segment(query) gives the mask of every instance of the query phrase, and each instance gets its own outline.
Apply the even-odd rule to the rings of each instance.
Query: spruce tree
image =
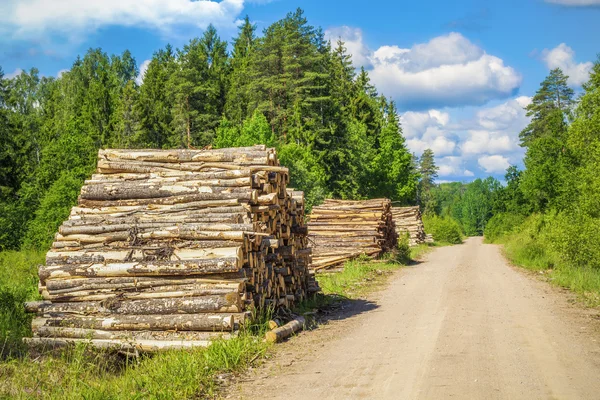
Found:
[[[165,49],[161,49],[154,54],[145,73],[143,82],[139,90],[139,96],[134,106],[136,117],[139,123],[135,139],[135,146],[161,148],[166,147],[172,128],[172,112],[174,96],[168,89],[168,81],[177,68],[175,55],[171,46],[167,45]]]
[[[230,63],[231,67],[225,106],[225,113],[228,119],[239,125],[249,116],[250,98],[249,88],[250,82],[250,72],[249,70],[250,58],[255,45],[256,37],[255,33],[256,29],[256,25],[252,24],[248,16],[246,16],[243,23],[239,28],[239,32],[233,43],[233,49]]]
[[[420,176],[419,189],[419,195],[418,197],[419,203],[424,212],[429,213],[434,211],[435,207],[432,203],[432,190],[435,185],[435,179],[438,175],[437,174],[438,168],[435,163],[434,154],[431,149],[426,149],[420,158],[419,171]]]

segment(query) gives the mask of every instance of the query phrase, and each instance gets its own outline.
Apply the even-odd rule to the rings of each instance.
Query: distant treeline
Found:
[[[43,248],[49,244],[58,226],[75,202],[83,180],[94,171],[98,148],[192,148],[238,146],[262,143],[278,147],[282,163],[290,168],[293,186],[306,191],[309,205],[328,197],[352,198],[387,197],[405,204],[415,203],[419,176],[415,163],[405,144],[394,103],[376,92],[364,70],[356,73],[342,41],[330,45],[322,31],[309,25],[300,9],[271,25],[259,36],[253,23],[246,17],[230,49],[212,26],[179,50],[168,45],[154,54],[140,84],[135,83],[140,71],[130,52],[109,56],[100,49],[91,49],[58,78],[40,77],[36,68],[7,80],[0,69],[0,250],[27,247]]]

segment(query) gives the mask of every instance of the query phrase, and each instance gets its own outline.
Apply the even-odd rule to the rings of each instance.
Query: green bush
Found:
[[[427,216],[423,218],[423,220],[426,232],[432,234],[435,241],[438,242],[452,244],[461,244],[463,237],[462,230],[459,223],[451,217],[440,217],[433,215],[435,216]]]
[[[486,242],[491,243],[495,243],[506,235],[513,231],[514,228],[520,226],[525,221],[525,217],[519,214],[507,213],[499,213],[501,214],[494,215],[487,223],[485,227],[484,234]]]
[[[577,212],[562,213],[549,212],[546,216],[545,234],[547,238],[547,245],[557,256],[557,261],[562,265],[579,268],[590,268],[600,270],[600,218],[596,218]]]
[[[530,269],[537,270],[553,268],[556,264],[556,255],[549,244],[547,217],[540,214],[534,214],[529,217],[519,226],[514,229],[511,235],[504,240],[506,255],[515,263]]]
[[[399,236],[397,246],[394,252],[394,260],[406,266],[411,260],[411,251],[409,243],[409,234],[408,233]]]
[[[37,267],[45,260],[42,252],[24,252],[8,251],[0,253],[0,358],[17,354],[22,348],[22,337],[30,335],[31,315],[25,313],[23,303],[37,298]]]

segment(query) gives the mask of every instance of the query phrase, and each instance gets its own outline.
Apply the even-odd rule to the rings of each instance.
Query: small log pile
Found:
[[[397,236],[394,228],[391,210],[391,203],[389,199],[375,199],[361,201],[339,200],[327,200],[321,205],[313,208],[308,224],[310,245],[312,249],[312,262],[310,266],[311,271],[316,271],[340,265],[363,254],[375,258],[395,248],[397,243]]]
[[[146,351],[207,345],[215,337],[229,337],[248,318],[252,308],[289,307],[319,288],[308,272],[310,253],[304,216],[304,192],[287,189],[288,169],[280,166],[275,150],[260,146],[212,150],[100,150],[97,173],[83,185],[77,205],[60,228],[44,265],[39,270],[41,301],[26,304],[26,309],[37,314],[32,323],[33,337],[30,342],[57,345],[76,340],[91,340],[93,344],[103,347],[116,345]]]
[[[409,246],[415,246],[426,241],[426,237],[420,211],[420,209],[417,205],[413,207],[392,207],[392,213],[396,231],[399,236],[409,233]]]

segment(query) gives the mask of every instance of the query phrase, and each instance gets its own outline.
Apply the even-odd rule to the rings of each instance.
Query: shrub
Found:
[[[22,349],[22,337],[30,335],[31,315],[25,313],[23,302],[37,298],[37,266],[45,260],[42,252],[23,252],[7,251],[0,254],[0,357],[14,355]]]
[[[394,260],[399,263],[406,265],[411,261],[411,251],[409,243],[409,234],[408,233],[399,236],[397,246],[394,252]]]
[[[493,216],[487,223],[484,232],[486,242],[490,243],[494,243],[501,239],[512,231],[516,227],[520,226],[525,221],[525,217],[519,214],[507,213],[501,213]]]
[[[536,270],[553,268],[556,264],[557,257],[555,252],[553,252],[549,243],[547,220],[545,216],[538,214],[534,214],[529,217],[519,226],[514,228],[511,235],[505,241],[505,250],[508,257],[514,262],[527,268]]]
[[[425,231],[433,235],[434,240],[441,243],[458,244],[462,243],[463,234],[459,223],[452,218],[448,217],[428,216],[423,218],[425,229]]]

